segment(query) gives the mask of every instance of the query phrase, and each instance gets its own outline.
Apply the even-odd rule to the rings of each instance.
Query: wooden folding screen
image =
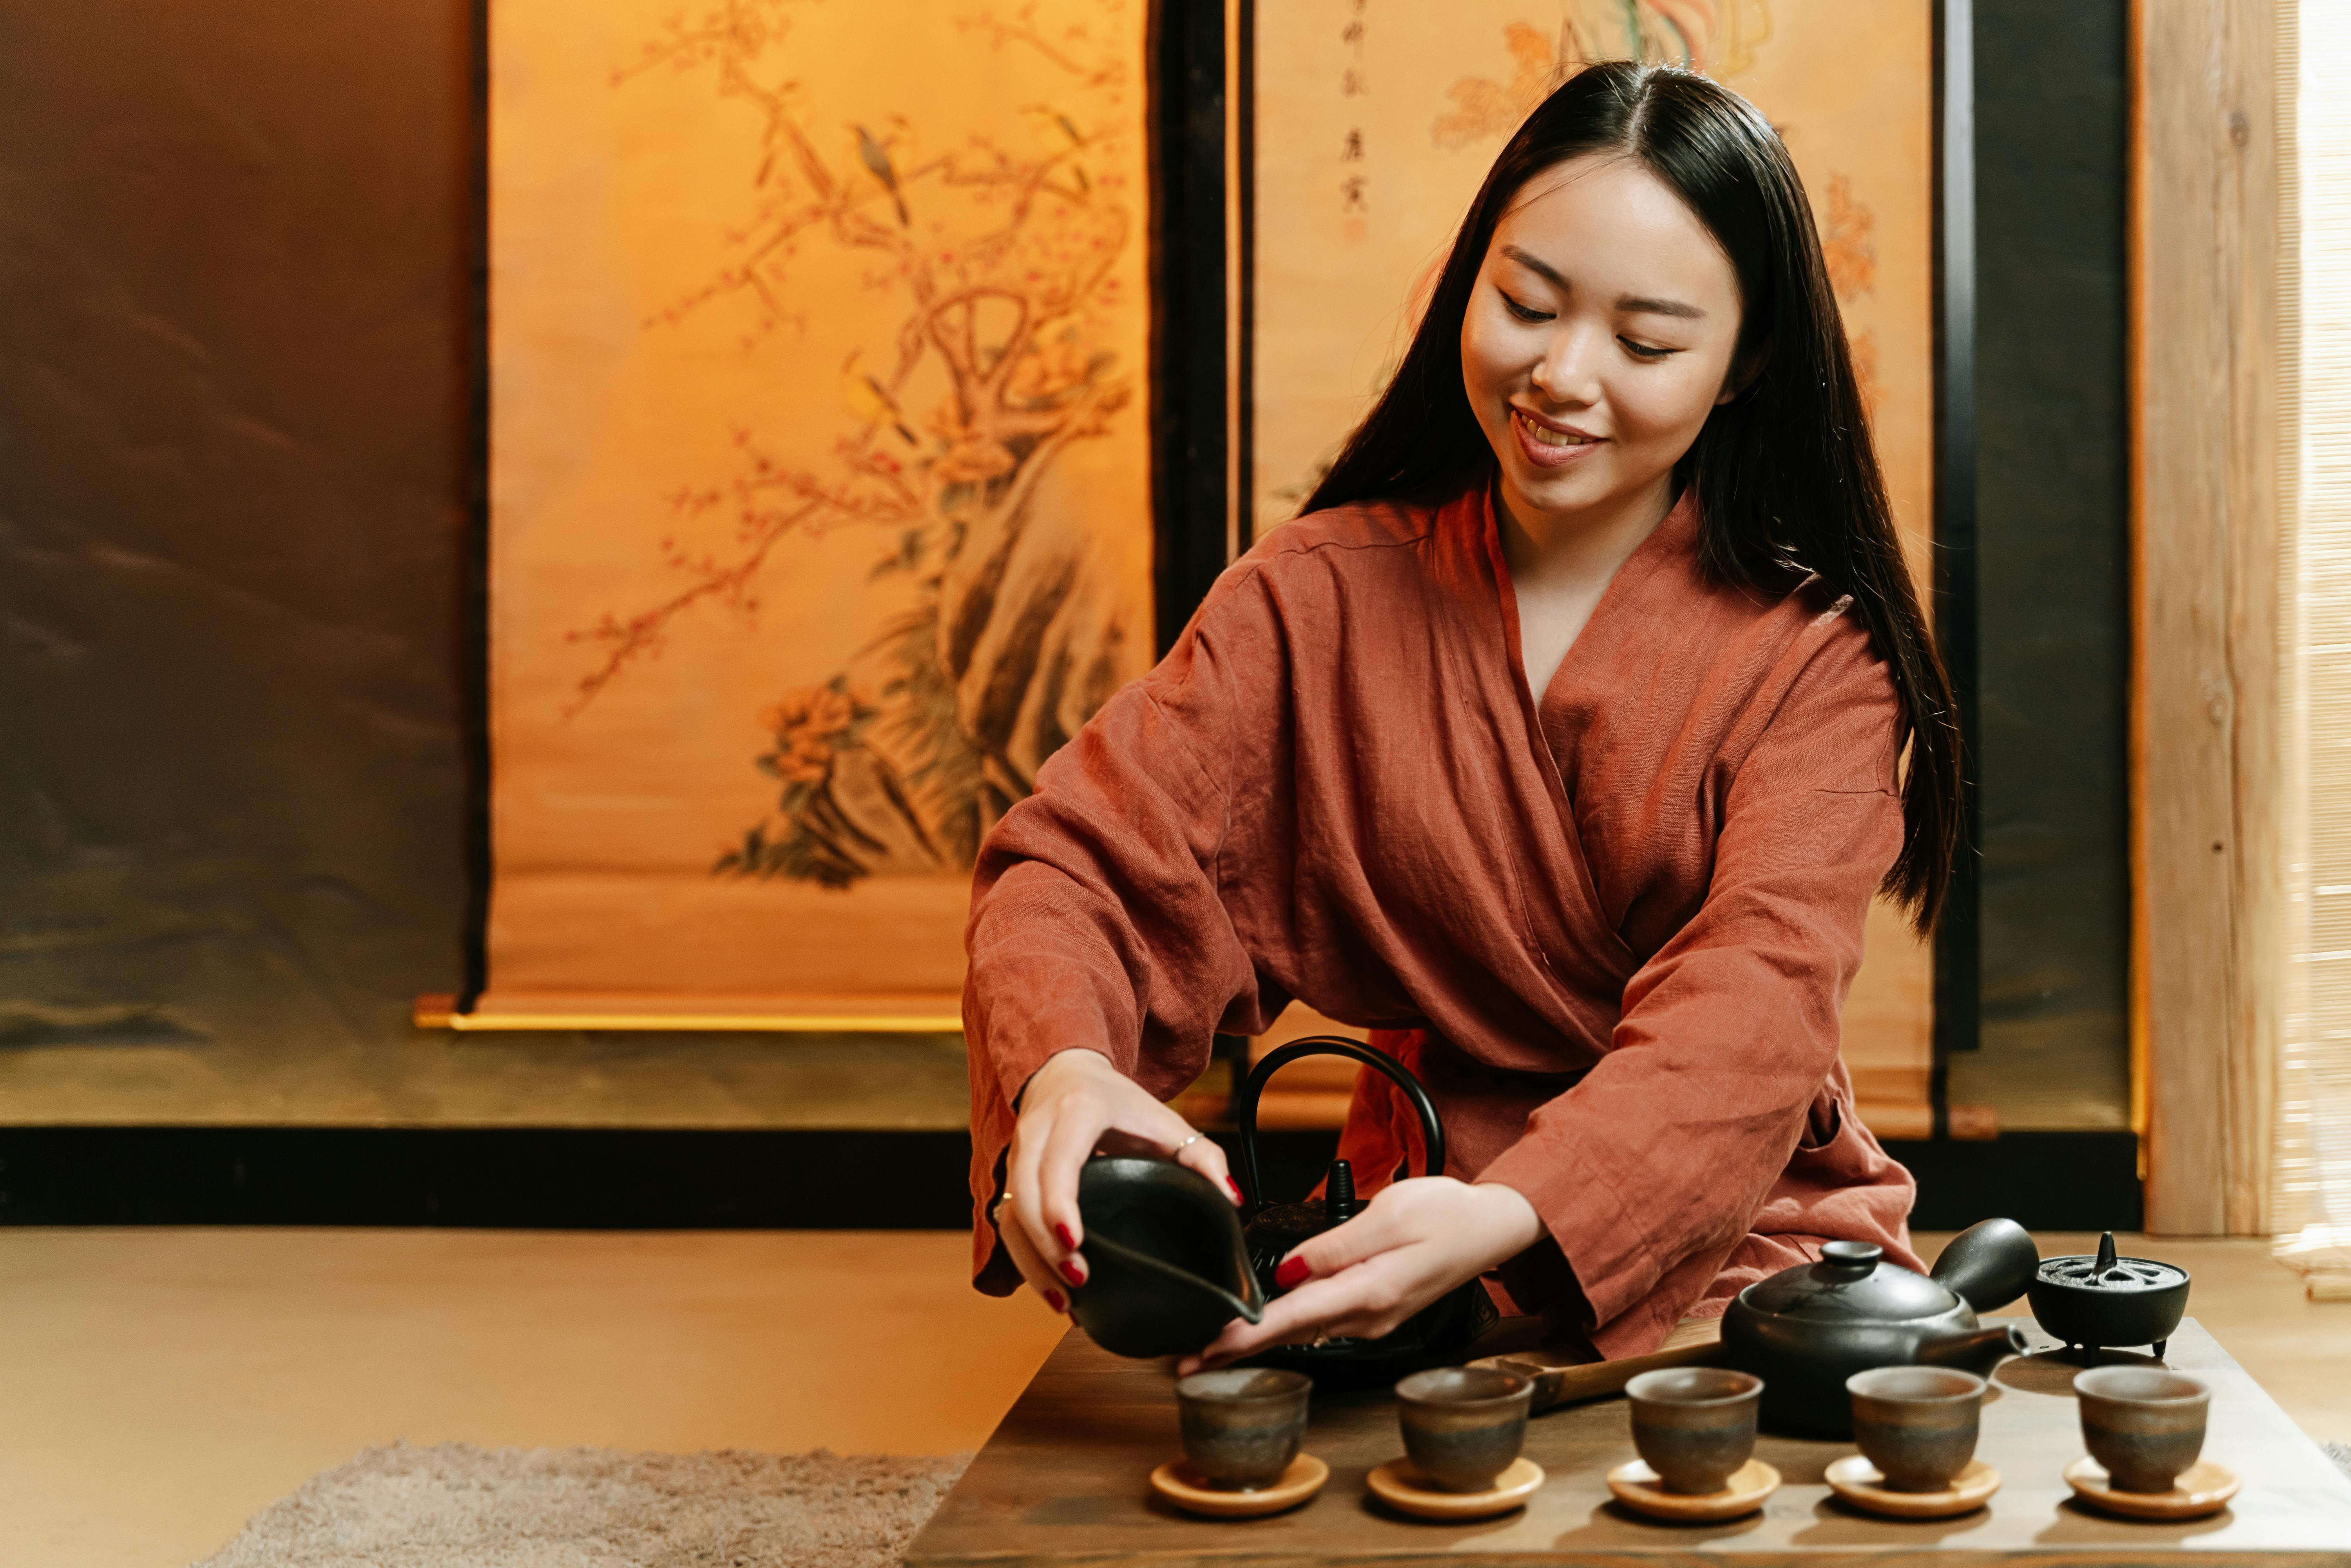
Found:
[[[686,14],[649,0],[491,0],[491,720],[494,850],[486,990],[462,1024],[952,1027],[970,849],[1057,741],[1150,657],[1144,8],[1140,0],[1048,0],[1019,7],[740,1]],[[1923,580],[1932,525],[1931,0],[1859,7],[1826,0],[1470,0],[1445,6],[1290,0],[1259,5],[1228,153],[1251,222],[1236,232],[1236,542],[1288,517],[1388,366],[1460,210],[1517,120],[1574,64],[1630,52],[1697,65],[1752,98],[1781,125],[1808,181],[1872,405],[1874,429]],[[1881,907],[1846,1016],[1847,1053],[1872,1124],[1898,1136],[1928,1130],[1929,955]]]

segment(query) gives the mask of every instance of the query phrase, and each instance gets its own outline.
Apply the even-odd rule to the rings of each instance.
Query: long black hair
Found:
[[[1785,586],[1791,569],[1817,573],[1834,595],[1846,595],[1890,668],[1904,716],[1904,847],[1881,884],[1927,931],[1942,906],[1961,831],[1959,736],[1949,682],[1907,572],[1807,198],[1782,141],[1753,106],[1706,78],[1675,68],[1617,62],[1588,67],[1536,108],[1501,152],[1468,211],[1398,371],[1305,505],[1308,511],[1374,498],[1441,499],[1489,475],[1495,457],[1466,394],[1459,343],[1466,312],[1496,226],[1518,193],[1536,173],[1595,152],[1636,160],[1678,194],[1728,253],[1740,284],[1744,318],[1733,372],[1748,379],[1736,397],[1713,410],[1675,476],[1698,502],[1703,567],[1719,580],[1744,587]]]

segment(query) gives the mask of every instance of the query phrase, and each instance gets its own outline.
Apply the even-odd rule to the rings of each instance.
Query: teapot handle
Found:
[[[1416,1111],[1422,1129],[1426,1157],[1426,1176],[1441,1176],[1445,1170],[1446,1148],[1443,1128],[1426,1091],[1415,1075],[1395,1059],[1355,1040],[1337,1036],[1314,1036],[1292,1041],[1270,1053],[1249,1075],[1234,1106],[1243,1188],[1252,1215],[1267,1202],[1261,1189],[1256,1142],[1257,1110],[1263,1086],[1276,1071],[1296,1060],[1313,1055],[1334,1055],[1351,1058],[1384,1074],[1400,1089]]]

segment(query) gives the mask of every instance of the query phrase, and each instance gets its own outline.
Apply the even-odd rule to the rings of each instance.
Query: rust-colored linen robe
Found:
[[[1164,1100],[1204,1071],[1213,1032],[1258,1033],[1293,998],[1374,1033],[1425,1080],[1448,1134],[1448,1174],[1510,1185],[1531,1202],[1550,1238],[1499,1270],[1509,1298],[1613,1357],[1651,1350],[1683,1315],[1718,1312],[1736,1290],[1841,1238],[1876,1242],[1907,1266],[1911,1181],[1854,1116],[1838,1030],[1872,893],[1900,847],[1896,693],[1865,628],[1809,579],[1771,593],[1719,586],[1699,570],[1696,508],[1687,497],[1622,566],[1538,703],[1523,678],[1515,603],[1487,491],[1436,507],[1389,504],[1334,507],[1275,529],[1222,575],[1175,649],[1054,757],[983,846],[975,879],[964,1015],[972,1071],[977,1283],[1000,1294],[1019,1282],[986,1218],[1022,1085],[1054,1051],[1091,1046]],[[1366,1192],[1383,1186],[1416,1136],[1384,1077],[1364,1073],[1342,1142]]]

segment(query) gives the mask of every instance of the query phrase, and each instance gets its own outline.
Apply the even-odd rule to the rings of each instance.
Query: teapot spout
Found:
[[[2022,1330],[2012,1322],[1933,1338],[1920,1345],[1917,1357],[1918,1364],[1950,1368],[1987,1376],[2001,1361],[2028,1353],[2029,1343]]]

